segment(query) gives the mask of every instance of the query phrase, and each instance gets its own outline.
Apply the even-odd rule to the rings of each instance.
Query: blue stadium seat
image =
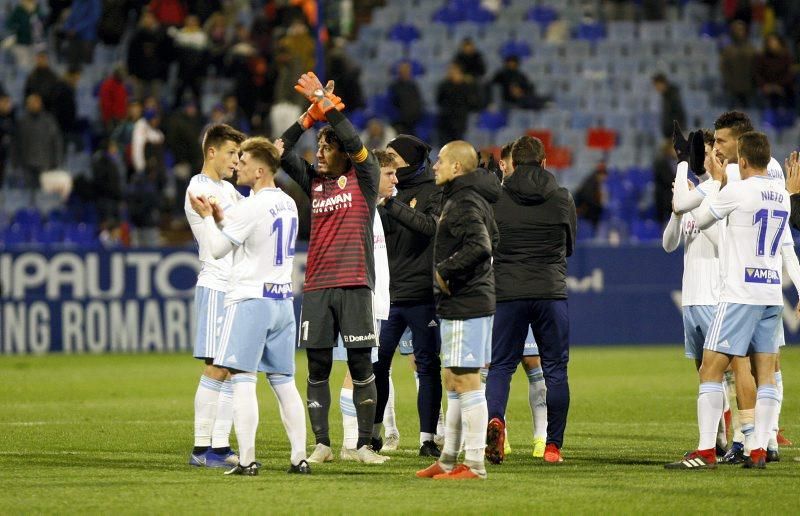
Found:
[[[439,23],[451,26],[466,20],[466,13],[462,11],[456,10],[446,4],[444,7],[434,12],[432,19],[433,22]]]
[[[531,56],[531,48],[529,44],[523,40],[507,40],[501,47],[499,53],[504,59],[512,56],[516,56],[522,60]]]
[[[388,37],[391,40],[398,41],[407,45],[413,41],[420,38],[420,32],[417,27],[411,24],[402,23],[398,23],[389,30]]]
[[[537,22],[541,26],[543,30],[551,23],[559,18],[558,13],[555,8],[547,6],[541,6],[536,6],[529,10],[526,19]]]
[[[486,110],[481,112],[478,118],[477,125],[478,129],[483,129],[491,131],[496,131],[506,126],[507,124],[507,118],[505,113],[501,111],[496,111]]]
[[[593,43],[597,43],[605,38],[605,27],[600,23],[582,23],[574,30],[574,38],[580,40],[585,40]]]
[[[659,224],[654,221],[649,219],[644,220],[634,219],[631,225],[631,229],[632,237],[640,241],[644,242],[660,240],[662,236],[662,230]]]
[[[12,221],[12,224],[19,224],[24,227],[41,226],[42,218],[40,212],[35,208],[20,208],[15,214]]]
[[[476,8],[468,10],[466,20],[472,22],[477,23],[484,26],[492,23],[495,19],[495,15],[490,11],[481,7]]]

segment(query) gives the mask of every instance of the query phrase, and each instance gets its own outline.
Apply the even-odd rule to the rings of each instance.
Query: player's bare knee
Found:
[[[229,378],[229,374],[227,369],[216,366],[212,364],[207,364],[204,371],[204,376],[214,379],[214,380],[223,381]]]

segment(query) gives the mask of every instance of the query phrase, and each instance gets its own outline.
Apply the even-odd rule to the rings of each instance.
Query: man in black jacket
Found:
[[[538,344],[547,391],[548,432],[544,458],[546,462],[561,462],[560,449],[562,445],[569,403],[567,364],[569,356],[569,327],[566,279],[566,258],[573,253],[576,231],[576,208],[569,190],[559,187],[553,175],[545,170],[544,147],[540,139],[524,136],[516,140],[511,150],[513,173],[505,177],[500,198],[494,207],[500,238],[493,262],[496,281],[497,312],[494,322],[491,366],[488,373],[486,389],[490,419],[487,435],[487,456],[494,464],[503,461],[504,415],[512,376],[522,358],[525,339],[529,325]]]
[[[434,168],[437,185],[443,185],[444,205],[437,229],[434,251],[434,292],[437,303],[436,309],[441,321],[442,349],[442,364],[445,369],[444,381],[448,394],[445,441],[440,459],[426,469],[417,472],[417,477],[440,479],[485,479],[484,456],[486,441],[484,429],[488,419],[486,398],[481,387],[479,370],[490,361],[492,324],[495,308],[495,280],[492,265],[492,255],[499,236],[491,206],[499,196],[499,182],[493,172],[476,168],[478,164],[477,152],[468,142],[454,140],[443,147]],[[465,455],[464,464],[456,464],[461,442],[462,428]]]
[[[391,307],[388,320],[381,325],[379,358],[374,367],[378,397],[373,438],[379,438],[385,408],[389,395],[389,370],[394,353],[406,328],[411,328],[415,363],[419,384],[417,403],[420,423],[420,455],[438,457],[440,452],[434,441],[441,403],[441,364],[439,356],[440,339],[433,294],[433,239],[441,206],[441,188],[435,184],[428,158],[430,146],[412,135],[399,135],[388,144],[387,152],[394,157],[397,165],[397,196],[386,199],[379,209],[386,235],[390,270],[390,287]]]

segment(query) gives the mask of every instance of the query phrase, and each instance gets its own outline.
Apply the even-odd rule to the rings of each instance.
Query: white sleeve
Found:
[[[678,164],[676,176],[674,184],[674,193],[673,200],[674,208],[677,213],[682,214],[697,208],[702,202],[704,197],[703,193],[697,189],[690,190],[688,184],[688,163],[683,161]]]
[[[717,181],[712,181],[709,185],[707,195],[699,207],[693,211],[693,215],[696,220],[698,227],[702,230],[709,228],[719,220],[727,216],[738,204],[738,202],[734,204],[730,201],[730,189],[726,189],[720,193],[720,183]]]
[[[794,246],[785,243],[781,247],[781,252],[784,264],[795,288],[800,296],[800,263],[794,250]],[[791,234],[789,231],[790,238],[791,240]]]
[[[211,254],[215,259],[220,259],[229,253],[236,246],[240,245],[227,238],[218,227],[213,217],[209,215],[203,219],[203,223],[205,238]]]
[[[719,224],[714,223],[710,226],[706,228],[701,230],[702,235],[706,237],[714,246],[715,248],[719,248]],[[695,210],[691,213],[696,217]]]
[[[131,155],[132,163],[136,172],[144,172],[146,165],[145,153],[144,151],[147,138],[147,122],[141,123],[143,119],[141,119],[134,124],[131,142]]]
[[[253,216],[249,216],[241,209],[236,209],[243,205],[240,204],[233,207],[230,211],[232,215],[227,223],[221,233],[236,246],[241,246],[244,241],[251,235],[259,221],[258,217]]]
[[[662,236],[662,246],[665,251],[669,253],[675,251],[681,243],[681,234],[682,216],[672,213]]]

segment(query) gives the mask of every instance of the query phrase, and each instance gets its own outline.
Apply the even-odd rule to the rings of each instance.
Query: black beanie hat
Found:
[[[418,168],[426,159],[432,147],[420,139],[412,135],[401,134],[389,142],[387,146],[391,148],[407,162],[411,167]]]

